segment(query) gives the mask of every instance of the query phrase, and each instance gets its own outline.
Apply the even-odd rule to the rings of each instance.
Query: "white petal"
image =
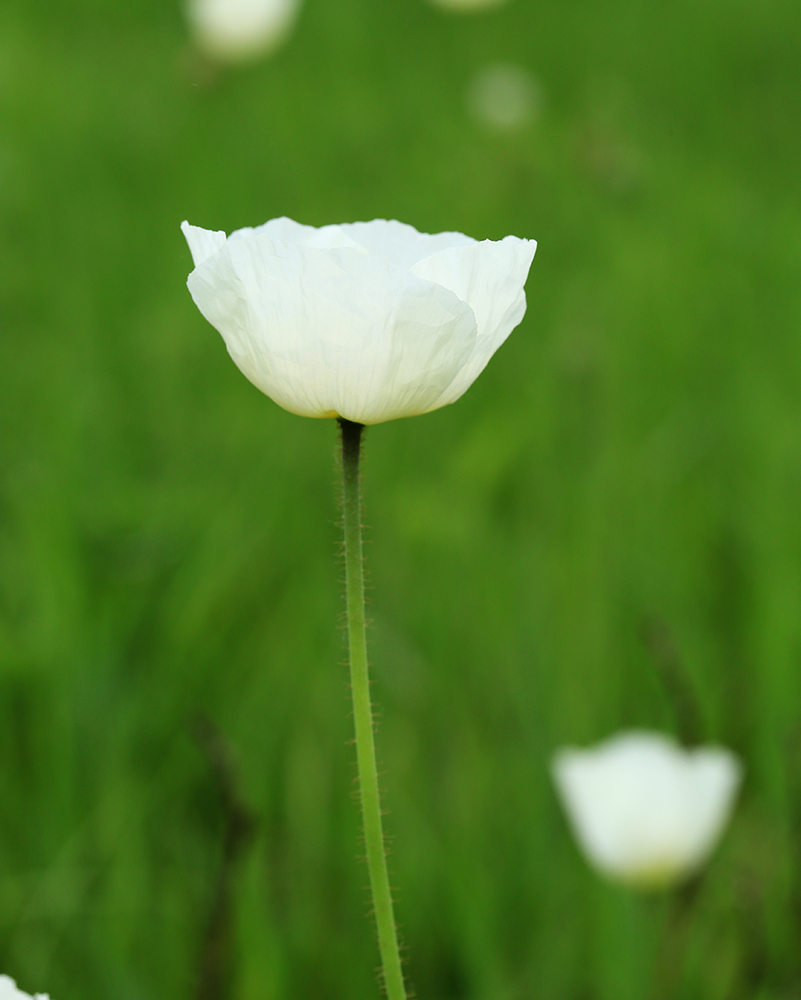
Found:
[[[526,308],[524,286],[537,246],[536,241],[509,236],[500,241],[483,241],[446,249],[418,262],[412,269],[415,274],[448,288],[471,306],[476,317],[478,333],[473,354],[460,374],[437,401],[437,407],[454,402],[470,387],[496,351],[522,319]]]
[[[181,225],[181,229],[187,241],[194,263],[196,267],[226,244],[226,234],[222,231],[209,231],[202,228],[190,225],[186,220]]]
[[[398,267],[411,270],[415,264],[423,259],[450,247],[473,245],[477,242],[470,237],[457,232],[447,232],[432,234],[418,232],[413,226],[393,220],[378,220],[367,222],[359,222],[351,224],[343,224],[340,228],[358,244],[368,252],[382,257]]]
[[[692,858],[702,863],[714,847],[729,819],[742,777],[742,768],[737,758],[730,752],[722,748],[709,747],[696,750],[690,756],[691,778],[694,787],[687,797],[696,803],[704,803],[703,807],[694,809],[688,821],[691,825]]]
[[[257,233],[267,235],[274,240],[324,248],[351,247],[382,257],[387,261],[403,269],[410,269],[418,261],[448,247],[475,244],[475,240],[461,233],[451,232],[432,234],[420,233],[412,226],[393,220],[376,220],[316,228],[298,223],[282,216],[254,229],[239,230],[232,235],[231,239],[242,233]]]
[[[345,227],[338,225],[330,225],[318,228],[298,223],[286,217],[281,217],[270,221],[258,227],[242,229],[234,232],[230,238],[234,239],[256,235],[268,236],[271,240],[327,249],[346,247],[363,250],[360,244],[347,234]]]
[[[390,265],[378,258],[350,248],[327,250],[275,241],[256,231],[239,234],[189,275],[188,286],[201,312],[223,335],[233,360],[254,384],[287,410],[306,416],[339,416],[369,425],[430,410],[472,354],[476,335],[476,319],[470,307],[449,290]]]

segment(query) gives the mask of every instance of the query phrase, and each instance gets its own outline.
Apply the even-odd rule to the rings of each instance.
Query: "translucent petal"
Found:
[[[326,249],[346,247],[363,250],[360,244],[347,234],[345,227],[338,225],[329,225],[318,228],[298,223],[286,217],[281,217],[270,221],[258,227],[242,229],[234,232],[229,239],[236,239],[253,235],[266,236],[272,240]]]
[[[448,247],[474,244],[475,240],[460,233],[452,232],[433,234],[420,233],[412,226],[393,220],[380,220],[325,226],[318,228],[298,223],[283,216],[254,229],[240,230],[232,234],[232,239],[242,233],[257,233],[269,236],[271,239],[324,248],[353,247],[381,257],[398,267],[408,270],[418,261]]]
[[[226,234],[222,231],[211,231],[191,225],[185,220],[181,225],[181,229],[187,241],[194,263],[196,267],[223,247],[226,243]]]
[[[455,232],[446,232],[435,234],[420,233],[412,226],[393,220],[380,220],[343,224],[340,229],[368,252],[382,257],[398,267],[409,270],[419,261],[449,247],[463,246],[475,244],[475,240],[463,234]]]
[[[496,351],[522,319],[526,308],[524,286],[537,246],[536,241],[509,236],[498,242],[486,241],[448,248],[418,262],[412,269],[415,274],[448,288],[470,305],[476,317],[478,332],[473,353],[459,375],[436,402],[436,408],[453,402],[461,396],[476,379]]]

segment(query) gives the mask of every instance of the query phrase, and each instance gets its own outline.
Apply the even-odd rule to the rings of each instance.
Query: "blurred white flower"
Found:
[[[308,417],[342,417],[365,425],[429,412],[457,400],[469,387],[526,312],[524,286],[537,242],[509,236],[498,242],[479,242],[459,233],[424,234],[398,221],[378,221],[312,228],[281,217],[254,229],[242,229],[230,235],[181,224],[196,266],[186,283],[202,315],[220,332],[235,363],[252,383],[288,411]]]
[[[479,71],[470,83],[467,94],[468,109],[472,117],[482,125],[503,131],[509,131],[520,128],[534,121],[538,117],[542,102],[540,88],[531,73],[525,67],[508,64],[490,64]]]
[[[294,24],[299,9],[299,0],[186,0],[186,15],[196,44],[205,54],[220,62],[243,62],[274,51],[285,40]]]
[[[552,775],[575,835],[589,862],[608,877],[645,890],[666,887],[694,873],[704,863],[719,839],[731,813],[742,771],[738,758],[726,749],[706,746],[689,752],[659,733],[631,731],[619,734],[589,750],[565,748],[557,752],[552,763]]]
[[[0,975],[0,1000],[49,1000],[48,994],[36,994],[32,997],[17,988],[14,980],[5,975]]]
[[[489,8],[497,7],[507,2],[507,0],[430,0],[434,5],[443,9],[458,11],[476,11]]]

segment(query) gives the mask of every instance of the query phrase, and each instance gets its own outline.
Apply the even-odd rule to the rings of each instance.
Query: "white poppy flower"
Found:
[[[0,1000],[49,1000],[48,994],[36,994],[32,997],[18,989],[14,980],[6,975],[0,975]]]
[[[741,778],[741,766],[738,759],[726,749],[706,746],[689,752],[661,734],[637,731],[622,733],[586,751],[567,747],[557,752],[552,763],[552,775],[576,837],[589,862],[606,876],[642,889],[664,888],[692,874],[704,863],[718,841],[730,815]]]
[[[220,332],[235,363],[251,382],[286,410],[308,417],[340,417],[367,425],[432,411],[460,398],[524,315],[526,302],[523,288],[537,243],[509,236],[502,240],[478,242],[460,233],[424,234],[401,222],[384,220],[313,228],[280,217],[254,229],[242,229],[229,236],[182,223],[195,266],[186,283],[202,315]]]
[[[209,56],[221,62],[242,62],[273,51],[284,41],[294,24],[299,6],[299,0],[188,0],[185,8],[187,19],[198,47]]]

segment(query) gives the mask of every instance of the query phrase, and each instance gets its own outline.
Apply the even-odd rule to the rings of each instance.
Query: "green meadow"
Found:
[[[192,264],[180,221],[227,232],[284,214],[310,225],[394,217],[425,231],[537,238],[525,318],[462,400],[435,413],[368,428],[363,466],[372,671],[392,876],[409,983],[420,1000],[798,1000],[801,981],[801,8],[784,0],[567,0],[519,0],[473,15],[448,13],[423,0],[306,0],[293,34],[277,53],[241,67],[215,69],[193,52],[179,5],[161,0],[3,0],[0,24],[0,971],[56,1000],[371,1000],[381,995],[360,836],[344,636],[336,423],[287,414],[245,381],[184,286]],[[598,878],[577,850],[550,782],[549,759],[560,745],[587,745],[625,728],[650,728],[735,750],[746,772],[732,823],[702,876],[682,891],[642,897]],[[466,98],[477,72],[497,62],[525,68],[540,95],[528,120],[515,129],[488,128],[472,115]]]

